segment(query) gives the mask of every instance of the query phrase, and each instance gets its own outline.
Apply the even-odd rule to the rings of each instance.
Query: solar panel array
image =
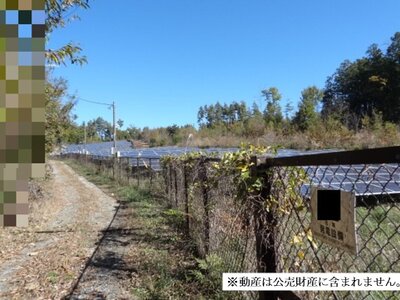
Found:
[[[140,148],[135,149],[129,141],[117,141],[116,144],[118,153],[120,157],[125,157],[129,158],[130,164],[134,166],[144,166],[148,167],[150,166],[155,170],[161,170],[159,159],[166,155],[174,155],[178,156],[187,153],[200,151],[207,154],[215,153],[221,155],[228,152],[234,152],[238,150],[238,148],[218,148],[214,147],[210,148],[186,147],[174,147],[170,146],[164,147]],[[74,153],[78,153],[82,154],[86,153],[89,155],[101,157],[111,157],[111,150],[113,146],[113,142],[100,142],[102,143],[78,144],[70,144],[61,152],[65,154]],[[302,154],[304,151],[293,150],[289,149],[279,149],[277,156],[289,156]],[[306,153],[320,153],[322,151],[314,151]]]
[[[116,146],[119,156],[122,157],[129,158],[130,164],[133,166],[150,166],[155,170],[161,170],[159,159],[164,156],[169,155],[181,155],[185,153],[195,152],[214,153],[220,154],[237,151],[237,148],[211,148],[203,149],[195,147],[163,147],[141,148],[134,149],[129,141],[117,141]],[[100,142],[102,143],[80,144],[72,144],[67,146],[62,152],[64,154],[76,153],[81,154],[85,154],[101,157],[111,157],[111,150],[113,146],[113,142]]]
[[[86,150],[87,155],[100,156],[105,156],[103,157],[111,156],[111,150],[114,144],[112,141],[110,142],[105,142],[85,144],[72,144],[67,146],[62,152],[64,154],[77,153],[84,154]],[[117,141],[116,144],[118,151],[127,151],[132,150],[131,142],[126,141]]]
[[[311,180],[311,184],[332,189],[336,188],[354,192],[358,195],[374,195],[382,194],[383,191],[388,194],[400,194],[400,168],[397,164],[392,165],[388,165],[379,165],[371,166],[359,165],[347,166],[343,165],[337,166],[329,166],[307,167],[304,168]],[[227,152],[235,152],[239,148],[209,148],[203,149],[195,147],[164,147],[142,148],[134,149],[129,141],[116,141],[118,156],[128,158],[130,165],[140,167],[150,167],[156,171],[161,170],[160,162],[160,158],[166,155],[181,155],[185,153],[196,152],[201,151],[205,153],[215,153],[221,155]],[[64,149],[63,153],[86,153],[89,155],[101,157],[110,157],[113,142],[103,142],[100,143],[69,145]],[[277,154],[277,157],[281,157],[298,155],[337,151],[333,150],[301,151],[288,149],[280,149]],[[303,194],[309,194],[309,184],[303,186],[302,190]]]
[[[205,153],[219,153],[234,152],[238,150],[238,148],[211,148],[183,147],[162,147],[142,148],[134,149],[129,141],[116,141],[117,150],[121,157],[140,158],[153,158],[151,159],[159,158],[166,155],[179,155],[190,152],[197,152],[201,151]],[[86,150],[87,155],[100,156],[108,157],[112,155],[111,150],[113,146],[113,141],[107,142],[84,144],[72,144],[67,146],[62,152],[63,154],[74,153],[79,153],[84,154]],[[288,156],[299,155],[304,153],[308,154],[326,152],[330,150],[308,151],[307,152],[289,149],[279,149],[277,156]]]
[[[307,167],[304,168],[311,179],[311,185],[317,185],[323,188],[334,189],[338,189],[353,192],[358,196],[367,195],[382,195],[383,191],[387,195],[400,194],[400,168],[398,164],[384,164],[380,165],[349,165],[329,166]],[[308,184],[303,187],[303,191],[308,195],[310,191]]]

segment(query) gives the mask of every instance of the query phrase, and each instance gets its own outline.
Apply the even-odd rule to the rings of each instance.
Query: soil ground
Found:
[[[54,173],[52,178],[44,183],[44,198],[31,204],[30,225],[26,228],[0,228],[0,299],[110,299],[197,298],[196,286],[187,275],[196,265],[194,258],[187,254],[183,241],[160,216],[162,210],[159,206],[141,201],[131,203],[116,201],[112,190],[105,187],[100,188],[78,174],[69,166],[61,161],[49,161]]]

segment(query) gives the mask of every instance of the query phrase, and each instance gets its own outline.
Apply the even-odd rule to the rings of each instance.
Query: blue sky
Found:
[[[92,0],[90,9],[77,11],[82,21],[74,21],[65,28],[52,33],[47,48],[56,48],[66,42],[73,41],[79,43],[88,59],[88,64],[81,67],[72,65],[56,68],[54,74],[68,79],[71,93],[88,100],[108,102],[117,101],[117,118],[124,119],[125,125],[157,127],[172,125],[196,124],[198,109],[201,105],[245,100],[250,106],[253,101],[263,105],[261,90],[275,85],[282,94],[282,108],[289,101],[297,109],[301,91],[308,86],[313,85],[323,88],[327,77],[333,74],[341,62],[347,59],[354,60],[363,56],[373,42],[385,49],[394,33],[400,30],[400,1],[396,0],[330,0],[306,0],[302,1],[284,0],[167,0],[132,0],[118,1]],[[78,123],[100,116],[111,122],[112,112],[105,107],[79,101],[74,112],[78,115]]]

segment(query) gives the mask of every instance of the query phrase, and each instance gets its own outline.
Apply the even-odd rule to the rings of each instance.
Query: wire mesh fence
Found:
[[[165,185],[164,178],[159,166],[159,158],[155,158],[151,157],[147,158],[140,158],[123,157],[115,158],[108,156],[100,156],[71,153],[61,154],[60,159],[73,159],[79,161],[79,163],[92,169],[95,173],[100,174],[113,179],[123,185],[134,185],[139,188],[145,189],[150,192],[156,195],[162,194],[164,197]]]
[[[296,207],[292,197],[288,199],[291,206],[287,214],[282,214],[277,218],[274,233],[275,238],[276,272],[354,272],[400,272],[400,208],[399,195],[387,190],[388,184],[395,183],[394,179],[400,175],[400,165],[372,166],[368,165],[308,167],[304,168],[307,175],[307,182],[297,187],[295,192],[300,195],[305,208],[299,211]],[[310,190],[312,185],[330,189],[342,189],[356,194],[355,220],[358,249],[357,256],[341,249],[321,242],[317,239],[310,239],[307,235],[311,224]],[[297,292],[301,299],[398,299],[398,292],[370,291],[330,291],[319,291],[317,292]],[[286,199],[283,195],[291,188],[285,179],[294,173],[298,172],[298,168],[288,167],[272,167],[272,172],[277,175],[271,181],[271,194],[280,200],[280,205]],[[341,233],[336,230],[329,222],[323,229],[331,238],[339,241]],[[385,181],[376,180],[380,177],[387,177]],[[350,185],[348,176],[353,176]]]
[[[393,147],[386,152],[370,150],[302,156],[303,157],[258,159],[259,163],[253,167],[253,173],[263,178],[261,190],[243,201],[237,201],[239,191],[233,175],[220,176],[212,164],[221,163],[219,159],[203,157],[192,159],[190,163],[178,159],[166,161],[157,172],[147,166],[141,166],[139,162],[128,158],[120,158],[116,164],[102,158],[77,156],[76,159],[88,161],[100,171],[112,173],[126,183],[140,183],[141,178],[152,178],[152,182],[165,196],[169,205],[184,215],[183,228],[191,238],[200,257],[213,260],[214,267],[223,272],[400,272],[400,147]],[[310,229],[312,216],[311,197],[314,187],[331,190],[340,190],[352,193],[355,199],[355,226],[358,252],[352,253],[321,241],[313,235]],[[399,299],[398,292],[386,291],[295,291],[291,292],[249,292],[234,294],[236,298],[259,299]],[[340,241],[340,233],[328,223],[323,229],[330,239]]]

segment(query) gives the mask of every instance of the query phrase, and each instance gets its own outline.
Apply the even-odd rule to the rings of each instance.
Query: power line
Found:
[[[114,100],[113,103],[107,103],[89,100],[78,97],[77,99],[80,100],[90,103],[95,104],[109,106],[107,107],[112,108],[113,114],[113,141],[114,147],[113,145],[114,153],[112,154],[116,155],[113,157],[115,158],[117,154],[116,139],[116,119],[115,111],[116,109]],[[113,176],[115,175],[113,172]]]
[[[113,104],[111,103],[107,103],[94,101],[81,98],[82,97],[79,97],[76,99],[91,103],[102,105],[109,106],[111,107]]]

